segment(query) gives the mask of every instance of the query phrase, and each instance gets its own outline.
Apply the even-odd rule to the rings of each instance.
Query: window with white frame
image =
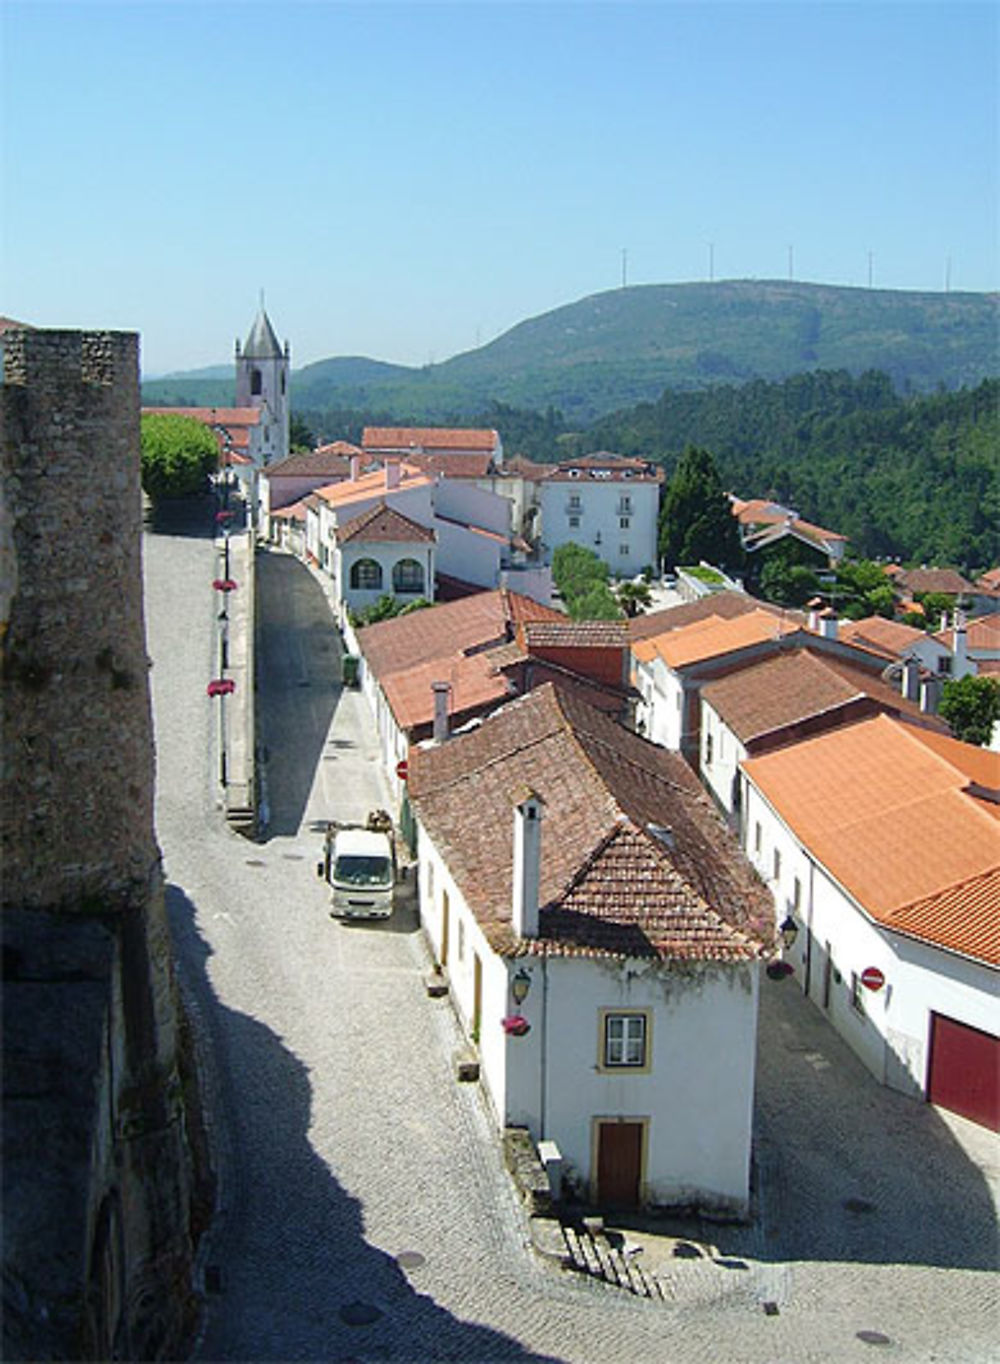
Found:
[[[648,1065],[648,1015],[644,1012],[609,1012],[604,1013],[601,1065],[607,1069],[645,1069]]]
[[[382,588],[382,567],[376,560],[365,558],[358,561],[351,566],[350,581],[351,588],[362,590],[377,590]]]
[[[619,556],[626,559],[630,556],[630,546],[626,543],[619,544]]]
[[[620,529],[630,529],[630,517],[619,517],[619,523]]]
[[[405,558],[397,562],[393,568],[392,576],[394,593],[418,593],[424,591],[424,572],[422,564],[413,558]]]
[[[569,520],[569,524],[570,528],[578,528],[580,524],[580,517],[577,515],[570,515]]]

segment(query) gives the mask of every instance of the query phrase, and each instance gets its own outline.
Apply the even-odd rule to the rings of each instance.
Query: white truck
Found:
[[[317,864],[317,872],[331,887],[331,917],[346,918],[388,918],[392,915],[396,874],[395,846],[391,818],[384,810],[372,810],[363,825],[330,821],[325,836],[323,861]]]

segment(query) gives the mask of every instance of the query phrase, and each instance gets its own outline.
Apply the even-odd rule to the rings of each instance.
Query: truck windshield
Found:
[[[375,887],[387,887],[391,885],[391,865],[389,859],[383,856],[369,855],[345,855],[338,856],[334,866],[332,880],[336,883],[354,886]]]

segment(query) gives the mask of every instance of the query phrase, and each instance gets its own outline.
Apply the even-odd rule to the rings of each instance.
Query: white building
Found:
[[[633,577],[649,566],[655,570],[658,560],[658,513],[662,472],[649,462],[601,452],[556,465],[537,485],[541,510],[541,537],[547,556],[561,545],[572,542],[593,551],[617,577]]]
[[[390,594],[405,604],[422,598],[433,602],[435,578],[435,535],[433,531],[411,520],[381,501],[354,518],[338,526],[330,565],[336,603],[341,611],[359,612],[375,604],[384,594]]]
[[[260,413],[261,449],[261,464],[266,465],[286,458],[290,449],[290,396],[289,392],[290,350],[287,342],[282,350],[273,327],[262,304],[246,341],[242,347],[238,339],[235,344],[236,388],[236,407],[241,408],[256,408]]]
[[[771,887],[778,921],[797,930],[790,958],[802,988],[880,1082],[939,1104],[1000,1131],[1000,1044],[997,997],[1000,980],[1000,756],[881,715],[745,761],[742,801],[745,852]]]
[[[435,958],[446,974],[456,1014],[479,1058],[482,1084],[497,1126],[526,1126],[534,1140],[557,1143],[570,1192],[605,1206],[691,1205],[742,1216],[748,1208],[759,971],[770,906],[685,765],[567,693],[546,685],[496,710],[473,732],[410,755],[410,797],[417,820],[422,925]]]

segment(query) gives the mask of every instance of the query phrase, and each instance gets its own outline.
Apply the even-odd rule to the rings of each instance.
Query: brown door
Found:
[[[449,899],[447,891],[442,891],[442,922],[440,956],[440,964],[445,967],[448,961],[449,947],[450,916],[449,909]]]
[[[598,1142],[598,1201],[603,1207],[636,1208],[640,1201],[643,1124],[639,1122],[609,1121],[599,1123]]]
[[[1000,1131],[1000,1039],[942,1015],[932,1014],[930,1055],[928,1079],[928,1100],[995,1131]]]

